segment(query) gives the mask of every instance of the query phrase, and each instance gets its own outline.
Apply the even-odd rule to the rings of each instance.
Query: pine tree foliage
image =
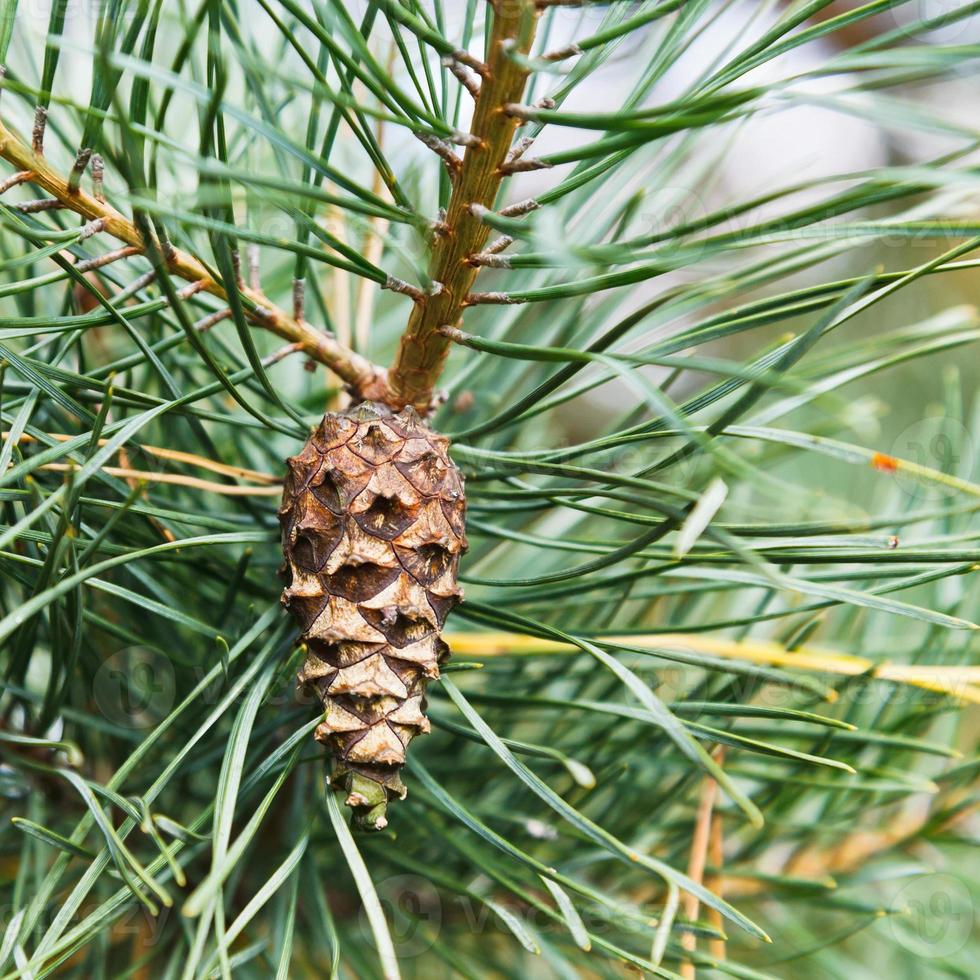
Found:
[[[976,80],[978,3],[680,0],[360,0],[110,0],[89,4],[0,3],[0,507],[2,977],[622,977],[973,977],[978,959],[976,870],[977,538],[976,353],[980,322],[969,301],[978,263],[976,125],[935,107]],[[343,806],[350,795],[374,827],[398,782],[363,783],[328,690],[312,622],[297,624],[280,609],[280,504],[290,531],[315,491],[284,482],[287,458],[332,451],[316,434],[324,414],[362,429],[406,417],[465,479],[468,552],[458,570],[466,595],[432,648],[442,676],[379,656],[400,684],[376,710],[404,712],[429,674],[428,709],[389,725],[432,733],[413,743],[382,833],[364,833]],[[773,134],[801,106],[873,127],[892,151],[878,166],[800,177],[782,134],[762,148],[777,178],[726,185],[725,162],[761,122]],[[420,557],[452,565],[449,584],[413,562],[432,541],[399,542],[383,516],[371,526],[438,603],[452,600],[459,548]],[[317,585],[371,600],[365,577]],[[338,499],[324,509],[349,527],[361,513]],[[376,626],[397,627],[386,599]]]

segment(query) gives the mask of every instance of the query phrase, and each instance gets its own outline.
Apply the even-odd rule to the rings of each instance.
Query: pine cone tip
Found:
[[[331,785],[344,794],[346,804],[353,811],[355,823],[363,830],[380,831],[387,827],[387,806],[390,798],[404,798],[405,790],[402,785],[400,793],[394,792],[382,782],[360,773],[344,769],[342,765],[338,765],[331,777]]]

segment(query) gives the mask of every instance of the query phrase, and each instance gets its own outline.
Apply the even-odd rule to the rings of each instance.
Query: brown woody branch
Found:
[[[487,43],[487,63],[473,68],[481,75],[468,144],[455,178],[446,216],[434,241],[429,276],[442,287],[414,304],[393,365],[389,372],[386,400],[394,407],[412,405],[421,412],[427,412],[433,400],[433,392],[452,341],[441,328],[458,326],[480,266],[471,259],[483,252],[491,229],[479,217],[493,206],[506,171],[506,161],[520,119],[504,111],[504,106],[520,103],[528,72],[512,55],[527,55],[532,44],[539,6],[534,0],[493,0],[493,25]]]
[[[13,179],[4,183],[3,188],[27,181],[51,195],[52,202],[44,208],[64,207],[92,222],[100,222],[100,230],[126,244],[129,254],[143,254],[146,250],[146,242],[133,222],[103,199],[101,161],[93,159],[95,194],[91,195],[80,188],[81,170],[88,161],[87,155],[82,165],[78,163],[69,178],[65,179],[47,162],[42,151],[44,117],[39,114],[32,137],[33,146],[29,146],[0,121],[0,156],[19,170]],[[255,285],[238,287],[248,319],[255,325],[289,341],[293,349],[326,366],[348,385],[356,398],[383,399],[386,393],[384,370],[339,343],[336,339],[278,308]],[[201,260],[172,246],[169,242],[157,243],[157,249],[164,257],[170,273],[195,285],[195,291],[204,291],[222,299],[228,299],[224,286],[214,278]],[[39,210],[29,207],[21,210]]]
[[[532,158],[520,159],[530,140],[513,146],[514,133],[521,122],[519,114],[507,110],[520,104],[528,72],[513,55],[528,55],[543,4],[538,0],[490,0],[494,15],[485,64],[463,52],[454,53],[453,60],[473,73],[464,80],[476,100],[470,133],[457,133],[445,142],[417,134],[444,159],[453,178],[453,189],[444,219],[437,224],[429,273],[434,287],[425,293],[390,276],[384,287],[412,296],[413,307],[392,368],[387,372],[305,321],[295,296],[293,316],[275,306],[260,289],[253,268],[248,286],[239,281],[238,289],[250,322],[287,340],[293,349],[326,366],[346,382],[354,399],[385,401],[396,409],[411,404],[424,414],[432,407],[435,386],[452,341],[444,328],[458,325],[465,307],[479,303],[507,302],[506,294],[470,292],[481,266],[508,264],[494,256],[512,241],[505,235],[486,249],[490,229],[481,218],[492,208],[505,175],[539,166]],[[27,204],[29,210],[64,208],[77,213],[126,246],[111,253],[114,259],[145,252],[149,243],[162,255],[170,273],[192,283],[180,296],[203,291],[227,300],[225,288],[198,258],[165,242],[146,242],[135,223],[105,201],[102,159],[83,150],[67,180],[54,170],[43,157],[45,113],[38,112],[30,147],[0,122],[0,156],[19,170],[0,190],[27,181],[47,192],[51,198]],[[80,181],[88,162],[92,163],[93,195],[81,190]],[[508,213],[523,214],[537,206],[534,202],[522,202]],[[466,147],[461,159],[451,150],[450,142]],[[92,268],[106,263],[92,259]],[[214,314],[215,322],[228,313]]]

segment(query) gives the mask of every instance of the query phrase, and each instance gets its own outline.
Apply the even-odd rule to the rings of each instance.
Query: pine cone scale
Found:
[[[399,773],[412,738],[431,729],[425,714],[425,688],[450,653],[440,634],[449,611],[459,600],[458,563],[466,547],[463,480],[448,454],[448,440],[430,431],[410,407],[396,414],[382,405],[366,403],[347,413],[327,415],[301,452],[289,460],[280,515],[287,581],[282,602],[298,620],[309,653],[297,680],[321,699],[325,713],[314,737],[331,748],[335,758],[334,783],[347,789],[347,799],[364,827],[383,828],[388,800],[406,794]]]

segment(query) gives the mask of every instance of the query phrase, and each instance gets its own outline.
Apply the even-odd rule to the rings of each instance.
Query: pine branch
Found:
[[[976,734],[959,713],[980,701],[972,616],[978,570],[975,405],[961,368],[980,339],[978,314],[935,276],[980,268],[958,212],[970,204],[969,132],[902,166],[810,176],[776,168],[769,186],[746,196],[730,181],[730,106],[743,105],[748,76],[775,113],[809,105],[809,80],[853,70],[864,116],[886,105],[889,133],[922,135],[922,107],[885,92],[910,80],[958,84],[975,65],[966,46],[909,42],[949,26],[950,12],[878,31],[855,50],[797,63],[793,51],[874,15],[884,0],[817,22],[827,0],[805,0],[724,40],[707,76],[688,54],[718,6],[671,0],[579,6],[582,0],[468,2],[446,38],[439,6],[378,0],[356,20],[342,0],[306,5],[242,2],[215,16],[152,3],[140,23],[99,22],[89,99],[60,63],[66,4],[56,4],[44,41],[22,17],[0,17],[0,62],[9,55],[16,91],[48,106],[70,92],[93,147],[115,104],[150,147],[179,143],[194,101],[214,130],[220,200],[249,200],[252,231],[283,258],[268,290],[297,325],[328,313],[340,348],[391,345],[410,323],[423,341],[403,361],[423,409],[449,344],[464,346],[447,423],[467,479],[467,599],[442,635],[456,659],[433,665],[436,632],[403,646],[458,588],[450,545],[463,533],[460,497],[435,497],[445,440],[391,429],[381,406],[327,405],[359,432],[314,440],[283,482],[283,458],[297,449],[293,425],[323,402],[322,385],[305,373],[272,390],[263,369],[304,347],[282,339],[266,354],[213,335],[199,358],[185,344],[229,317],[229,302],[267,310],[254,244],[224,255],[178,239],[230,295],[175,307],[185,329],[144,336],[135,321],[202,293],[208,279],[182,280],[165,229],[110,177],[107,207],[102,159],[60,155],[54,196],[22,152],[0,176],[29,255],[7,234],[0,372],[4,430],[0,434],[0,637],[6,654],[0,742],[10,816],[7,949],[13,973],[86,978],[105,947],[123,972],[292,976],[310,962],[346,964],[360,973],[429,975],[444,960],[463,975],[524,974],[542,938],[549,968],[572,977],[632,968],[646,976],[976,973],[971,833],[978,818]],[[407,800],[392,808],[389,837],[354,837],[311,762],[314,730],[350,765],[352,803],[384,805],[405,746],[428,725],[413,692],[388,724],[387,691],[420,684],[439,668],[426,713],[440,733],[408,758]],[[420,279],[378,275],[382,252],[415,269],[417,244],[384,207],[388,187],[416,187],[416,131],[451,174]],[[385,907],[433,907],[451,896],[464,913],[443,918],[436,952],[395,945]],[[271,529],[285,488],[290,599],[309,643],[279,613]],[[300,261],[310,220],[350,258],[316,287]],[[502,183],[508,174],[574,160],[534,201]],[[615,63],[615,105],[575,114],[576,90],[597,86]],[[469,306],[507,303],[490,339],[466,333]],[[290,232],[269,231],[263,212],[294,205],[307,216]],[[556,78],[557,106],[521,84],[518,68]],[[16,131],[43,164],[46,110]],[[947,252],[913,253],[922,235],[957,239]],[[923,300],[896,314],[881,304],[909,287]],[[134,942],[116,942],[120,927],[152,906]],[[759,79],[758,69],[788,58],[793,78]],[[537,134],[564,127],[561,152],[540,150]],[[478,109],[469,133],[456,130],[463,101]],[[186,918],[159,908],[184,888]],[[293,666],[312,683],[293,703]],[[605,860],[575,864],[584,840]],[[349,193],[323,194],[317,170]],[[143,240],[112,237],[116,218]],[[242,939],[275,935],[275,951]],[[379,367],[379,398],[395,397]],[[849,221],[870,207],[882,220]]]
[[[505,112],[504,106],[520,102],[528,72],[512,55],[528,55],[539,10],[533,0],[518,0],[506,3],[494,3],[493,25],[488,44],[488,61],[476,99],[471,135],[457,173],[445,219],[434,245],[429,277],[441,288],[416,300],[388,377],[387,401],[395,407],[411,404],[422,413],[428,411],[451,341],[442,328],[458,325],[480,266],[473,258],[483,251],[491,230],[479,216],[493,206],[505,174],[505,165],[519,119]]]
[[[43,156],[39,125],[35,125],[32,149],[0,121],[0,156],[17,168],[16,178],[4,184],[4,189],[15,183],[29,182],[50,194],[50,199],[29,204],[44,204],[46,209],[65,208],[87,219],[94,233],[103,232],[125,243],[128,248],[109,253],[118,258],[147,252],[147,245],[134,222],[106,202],[102,194],[101,165],[96,160],[96,192],[94,197],[80,188],[80,179],[89,159],[88,151],[81,151],[68,179],[57,172]],[[312,360],[326,366],[347,384],[356,397],[365,399],[380,398],[384,395],[384,371],[322,331],[280,309],[256,286],[240,284],[239,289],[248,319],[255,325],[284,339]],[[200,259],[167,243],[155,246],[162,253],[169,272],[193,284],[195,292],[202,291],[227,300],[226,290]],[[30,206],[29,211],[42,209]]]

